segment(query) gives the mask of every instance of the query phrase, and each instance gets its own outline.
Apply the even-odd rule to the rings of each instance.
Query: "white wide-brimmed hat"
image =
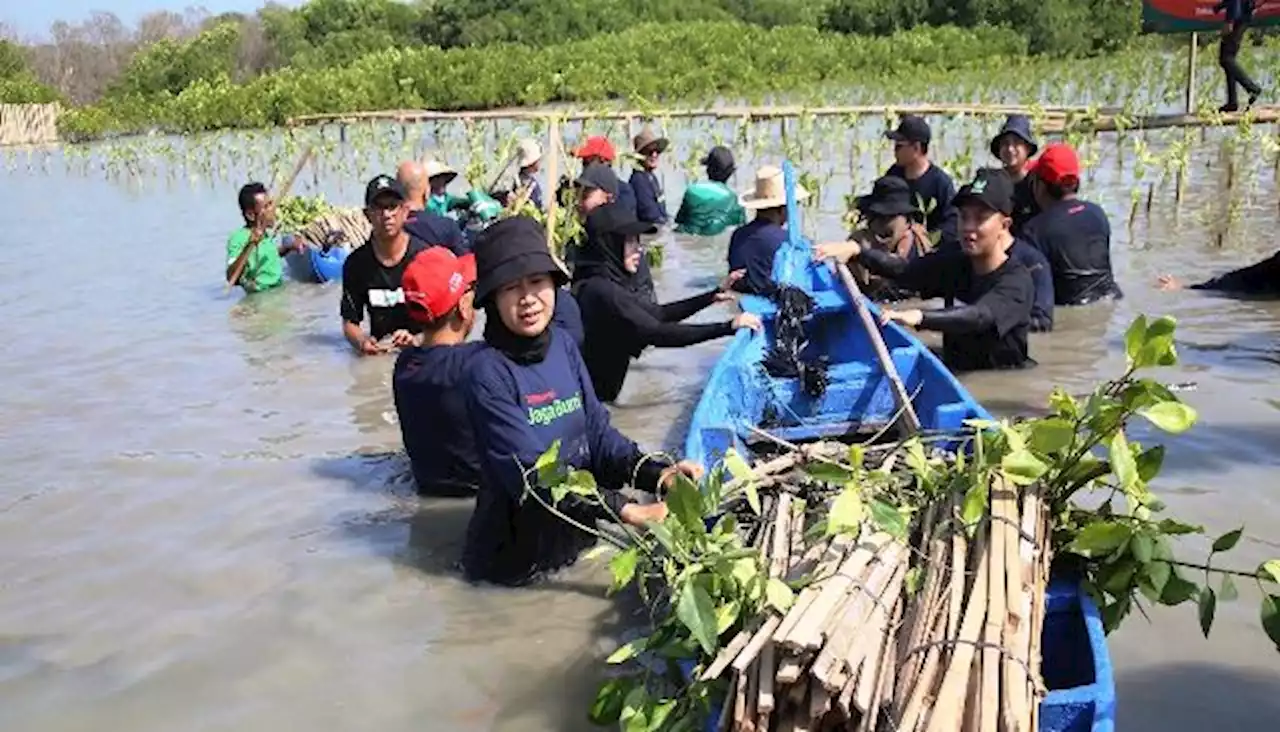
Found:
[[[542,149],[539,143],[532,139],[525,139],[520,141],[517,150],[517,164],[519,168],[523,169],[538,162],[542,156]]]
[[[458,176],[458,172],[444,162],[432,159],[426,162],[424,168],[428,180],[442,175],[447,176],[449,181],[451,181]]]
[[[775,166],[763,166],[756,171],[755,188],[740,195],[739,201],[744,208],[754,210],[776,208],[786,206],[786,194],[783,170]],[[798,182],[795,186],[795,198],[797,202],[807,199],[809,194]]]

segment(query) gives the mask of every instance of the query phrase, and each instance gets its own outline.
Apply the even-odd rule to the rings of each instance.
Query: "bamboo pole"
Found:
[[[558,193],[552,195],[548,203],[548,209],[546,215],[546,240],[548,251],[557,256],[554,244],[554,236],[558,211]],[[558,170],[559,156],[553,153],[548,162],[547,179],[553,187],[558,179]],[[560,125],[553,119],[549,127],[550,142],[549,147],[552,151],[558,150],[560,143]]]

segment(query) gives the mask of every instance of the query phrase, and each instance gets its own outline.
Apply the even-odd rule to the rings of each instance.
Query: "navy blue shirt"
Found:
[[[624,180],[619,180],[619,186],[617,195],[615,200],[619,203],[627,207],[633,212],[637,212],[637,200],[635,191],[629,182]]]
[[[914,180],[908,179],[903,169],[896,164],[890,167],[884,175],[897,177],[906,181],[910,189],[913,204],[921,211],[929,211],[922,217],[929,233],[941,232],[940,245],[959,244],[959,217],[957,209],[951,204],[957,191],[949,174],[931,162],[929,167],[922,176]]]
[[[663,190],[655,174],[651,170],[634,170],[630,178],[630,185],[634,193],[636,215],[639,220],[647,223],[662,224],[666,223],[668,219]]]
[[[1032,245],[1021,239],[1016,239],[1008,252],[1011,259],[1017,262],[1029,271],[1034,285],[1034,298],[1032,307],[1030,329],[1037,332],[1049,331],[1053,329],[1054,290],[1052,274],[1049,263],[1043,254]]]
[[[615,514],[625,502],[616,490],[630,481],[639,464],[642,468],[638,487],[652,489],[663,465],[643,458],[639,447],[611,426],[609,414],[596,397],[580,353],[563,331],[553,326],[549,348],[542,362],[521,366],[493,347],[485,347],[469,360],[466,388],[469,415],[479,450],[482,479],[475,510],[468,528],[463,564],[469,579],[521,585],[544,573],[571,564],[595,539],[548,512],[534,496],[526,496],[526,480],[536,485],[537,477],[523,475],[554,442],[559,441],[559,464],[591,471]],[[571,495],[562,499],[556,508],[586,525],[606,515],[601,507]],[[543,501],[551,502],[550,491],[538,486],[537,493]]]
[[[745,268],[745,276],[735,284],[734,289],[747,294],[769,295],[777,289],[772,279],[773,264],[777,251],[787,239],[787,232],[784,227],[761,218],[756,218],[733,232],[728,249],[728,264],[730,272]]]
[[[577,347],[582,350],[585,339],[585,328],[581,310],[576,299],[567,288],[558,288],[556,292],[555,308],[552,322],[568,333]]]
[[[480,480],[479,457],[468,416],[466,397],[461,387],[471,358],[486,345],[477,341],[450,346],[446,345],[404,348],[398,356],[393,373],[393,394],[404,445],[410,459],[418,492],[423,495],[448,496],[474,495]]]
[[[439,216],[423,210],[410,213],[410,218],[403,228],[411,237],[428,246],[438,245],[446,247],[456,255],[461,256],[471,251],[470,244],[456,221],[450,218]]]
[[[1082,305],[1102,299],[1123,297],[1113,278],[1110,256],[1110,226],[1105,212],[1095,204],[1077,199],[1070,199],[1056,202],[1025,224],[1021,235],[1044,254],[1051,268],[1056,305]]]

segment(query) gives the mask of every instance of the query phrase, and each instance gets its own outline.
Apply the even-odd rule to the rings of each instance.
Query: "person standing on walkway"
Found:
[[[991,141],[990,150],[993,156],[1000,160],[1004,169],[1014,184],[1013,234],[1021,234],[1022,226],[1039,212],[1032,188],[1032,180],[1028,174],[1032,158],[1038,153],[1038,145],[1032,132],[1030,119],[1026,115],[1016,114],[1008,117],[1000,130]]]
[[[637,166],[630,177],[630,183],[635,196],[635,215],[641,222],[650,223],[661,226],[666,224],[669,217],[666,207],[664,190],[656,174],[662,153],[669,147],[669,140],[655,135],[647,125],[633,140],[633,146],[638,159]]]
[[[706,168],[708,180],[693,183],[686,188],[675,219],[677,232],[698,236],[716,236],[728,228],[741,226],[746,223],[745,211],[738,200],[738,194],[726,185],[736,169],[733,153],[725,146],[715,146],[701,161]]]
[[[886,133],[886,137],[893,141],[895,164],[884,174],[900,177],[907,181],[920,218],[931,235],[940,235],[939,246],[959,247],[958,213],[952,202],[956,191],[953,179],[943,170],[930,161],[931,128],[923,118],[915,115],[905,115],[901,120],[897,128]]]
[[[1227,101],[1218,111],[1226,113],[1235,112],[1239,109],[1237,86],[1243,86],[1249,95],[1246,108],[1251,108],[1261,94],[1261,87],[1247,75],[1238,62],[1237,57],[1254,12],[1255,0],[1222,0],[1213,9],[1224,14],[1224,22],[1219,52],[1219,63],[1225,74]]]

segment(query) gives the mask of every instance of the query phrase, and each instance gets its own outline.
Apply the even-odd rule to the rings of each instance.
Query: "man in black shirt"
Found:
[[[940,250],[910,262],[886,252],[862,247],[855,242],[821,245],[814,255],[819,258],[853,256],[870,270],[920,292],[924,298],[945,297],[957,299],[965,305],[936,310],[883,310],[880,319],[943,333],[943,361],[955,371],[1019,368],[1036,365],[1028,354],[1028,341],[1035,290],[1031,273],[1010,255],[1014,240],[1010,231],[1013,206],[1013,185],[1004,171],[984,169],[954,197],[959,212],[962,237],[959,250]]]
[[[955,184],[947,173],[931,163],[928,156],[931,139],[931,128],[923,118],[915,115],[906,115],[901,120],[897,128],[886,133],[886,137],[893,141],[895,162],[885,174],[902,178],[908,182],[914,203],[920,212],[918,216],[925,224],[930,235],[940,236],[939,246],[955,248],[959,243],[957,212],[952,201],[955,194]]]
[[[379,175],[369,182],[365,195],[366,215],[373,226],[369,241],[348,255],[343,267],[343,289],[340,307],[344,336],[356,351],[363,355],[371,355],[414,344],[423,327],[409,316],[401,284],[402,275],[412,256],[426,247],[412,240],[404,229],[408,210],[405,191],[399,182],[387,175]],[[366,335],[361,326],[367,308],[369,314],[370,332]],[[384,346],[380,341],[390,335],[390,343]]]
[[[1014,183],[1013,233],[1018,236],[1027,222],[1039,212],[1032,188],[1032,179],[1028,172],[1031,161],[1038,151],[1038,145],[1032,132],[1030,119],[1026,115],[1016,114],[1008,116],[1002,128],[991,141],[990,150],[993,156],[1000,160],[1006,172]]]
[[[1098,205],[1077,198],[1080,175],[1080,166],[1075,150],[1063,143],[1049,144],[1031,166],[1034,193],[1041,211],[1024,226],[1021,236],[1042,252],[1048,260],[1052,271],[1055,304],[1059,306],[1083,305],[1105,299],[1120,299],[1123,295],[1113,277],[1110,256],[1110,225],[1105,213]]]

